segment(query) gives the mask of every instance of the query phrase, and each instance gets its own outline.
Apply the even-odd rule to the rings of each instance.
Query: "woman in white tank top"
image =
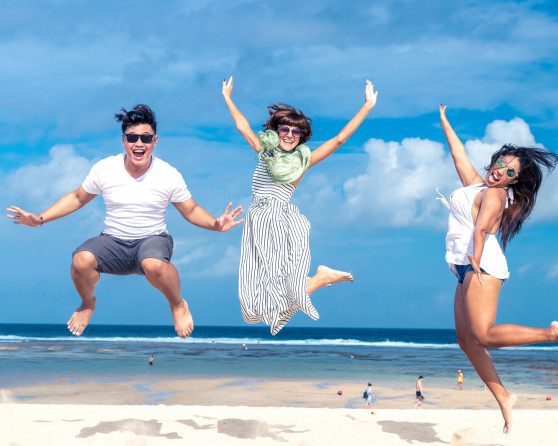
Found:
[[[556,166],[558,159],[556,155],[543,149],[518,147],[506,145],[492,155],[490,166],[484,178],[479,175],[466,155],[465,148],[451,127],[445,115],[445,106],[440,105],[441,126],[444,130],[459,177],[464,187],[454,192],[450,200],[450,213],[446,243],[446,259],[458,280],[454,303],[454,312],[457,341],[480,377],[494,395],[501,409],[505,422],[504,433],[509,433],[512,423],[512,408],[518,397],[505,389],[499,378],[487,349],[541,343],[558,343],[558,322],[552,322],[548,328],[534,328],[508,324],[495,325],[499,292],[504,282],[509,276],[506,260],[496,238],[499,234],[504,250],[509,241],[519,232],[524,221],[532,211],[543,176],[541,167],[551,171]]]

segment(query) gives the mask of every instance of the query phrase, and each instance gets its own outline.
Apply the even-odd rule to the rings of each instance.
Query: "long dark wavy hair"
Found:
[[[272,130],[277,131],[277,128],[281,125],[286,125],[299,128],[304,132],[300,139],[299,144],[304,144],[309,140],[312,134],[311,126],[312,120],[304,115],[301,111],[287,104],[281,103],[275,103],[267,107],[269,111],[270,117],[266,123],[262,125],[267,130]]]
[[[502,244],[504,250],[513,237],[520,231],[524,222],[531,213],[535,205],[537,194],[542,183],[543,177],[543,167],[549,173],[554,170],[558,162],[558,156],[555,154],[544,149],[532,147],[522,147],[506,144],[491,156],[491,163],[487,170],[493,165],[500,156],[514,156],[519,160],[520,166],[517,181],[509,186],[513,190],[514,198],[513,203],[504,211],[499,228],[499,234]]]

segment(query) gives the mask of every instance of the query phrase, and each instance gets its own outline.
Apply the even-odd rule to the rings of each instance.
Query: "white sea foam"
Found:
[[[185,340],[178,337],[80,337],[71,336],[51,337],[30,337],[10,335],[0,335],[0,342],[12,343],[41,342],[47,343],[54,342],[97,342],[120,343],[153,343],[168,344],[179,343],[236,345],[243,344],[254,346],[258,344],[258,339],[251,337],[228,337],[212,338],[191,336]],[[405,348],[428,349],[458,349],[458,343],[447,343],[443,344],[394,341],[387,339],[383,341],[366,341],[354,339],[305,339],[293,340],[277,338],[260,340],[261,345],[302,346],[326,346],[339,347],[368,346],[384,348]],[[537,350],[558,351],[558,346],[524,346],[520,347],[507,347],[506,350]]]

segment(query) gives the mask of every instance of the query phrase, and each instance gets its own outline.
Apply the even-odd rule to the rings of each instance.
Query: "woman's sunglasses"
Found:
[[[300,138],[303,134],[303,130],[299,128],[296,127],[292,129],[285,125],[279,125],[277,129],[277,133],[281,136],[283,136],[288,135],[292,130],[292,136]]]
[[[125,134],[128,143],[135,143],[141,138],[142,143],[147,144],[153,143],[152,142],[154,135],[146,134],[140,134],[142,135],[134,134]]]
[[[497,165],[500,167],[505,167],[507,168],[506,173],[507,177],[514,178],[519,175],[518,174],[518,173],[514,167],[510,167],[505,157],[504,156],[500,156],[496,161]]]

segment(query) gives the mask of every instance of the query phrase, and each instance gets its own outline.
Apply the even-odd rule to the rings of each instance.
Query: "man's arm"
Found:
[[[220,232],[225,232],[244,221],[245,220],[235,221],[235,220],[243,211],[240,205],[231,212],[232,203],[229,204],[221,217],[217,218],[210,215],[204,208],[200,206],[191,198],[184,202],[172,203],[175,207],[186,220],[195,225],[204,229]]]
[[[15,214],[6,216],[14,220],[14,224],[21,224],[33,227],[40,226],[45,223],[61,218],[74,212],[93,200],[97,195],[88,193],[81,187],[69,193],[64,196],[42,213],[38,214],[33,214],[15,206],[7,207],[7,211]]]

